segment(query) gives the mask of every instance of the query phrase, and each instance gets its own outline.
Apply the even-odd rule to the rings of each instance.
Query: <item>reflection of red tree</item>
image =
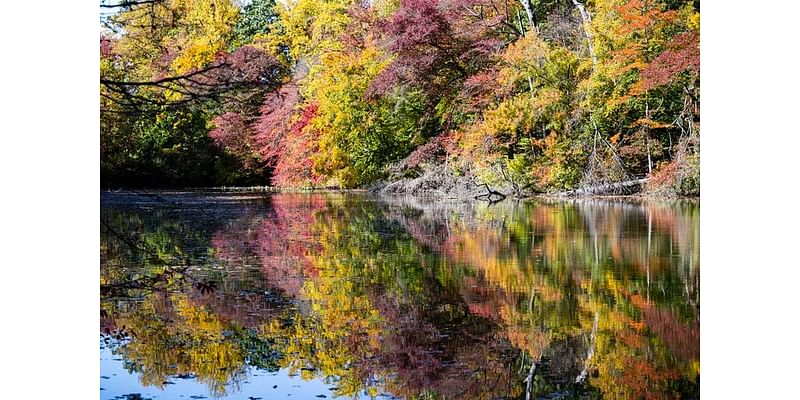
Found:
[[[415,305],[407,303],[400,304],[390,297],[383,295],[372,296],[373,305],[380,313],[387,325],[383,331],[383,343],[380,354],[381,368],[395,372],[399,385],[412,393],[416,389],[409,389],[430,387],[437,378],[442,368],[442,361],[437,357],[442,351],[437,345],[436,340],[438,332],[435,326],[424,319]]]
[[[483,278],[475,277],[464,277],[464,284],[460,286],[460,293],[462,297],[467,304],[468,308],[471,313],[496,322],[502,322],[501,311],[504,305],[513,300],[500,288],[496,285],[492,285]]]
[[[675,369],[661,369],[657,368],[650,362],[640,357],[625,357],[624,368],[619,378],[621,386],[625,387],[632,394],[629,398],[642,399],[665,399],[675,398],[675,394],[670,394],[666,388],[670,381],[676,380],[680,378],[680,372]],[[655,390],[657,388],[662,390]]]
[[[407,218],[400,215],[396,215],[407,232],[418,242],[426,246],[435,252],[449,259],[472,264],[480,264],[479,260],[471,259],[462,249],[464,243],[462,236],[449,230],[446,224],[435,220]],[[492,285],[483,277],[471,277],[467,276],[459,286],[462,299],[466,304],[470,313],[496,322],[501,320],[500,312],[504,303],[509,301],[504,290],[496,285]],[[492,251],[491,257],[496,256],[495,249],[502,248],[502,243],[493,241],[483,248],[487,251]],[[488,238],[493,237],[492,232],[484,232],[488,235],[481,237]]]
[[[293,194],[282,194],[271,197],[270,208],[261,216],[248,216],[232,223],[226,228],[214,234],[212,241],[217,257],[230,263],[240,264],[254,258],[260,265],[268,285],[279,289],[289,296],[294,298],[298,295],[306,277],[319,274],[308,257],[320,251],[319,242],[312,231],[316,213],[326,207],[327,203],[324,197]]]
[[[695,320],[689,326],[683,323],[670,311],[656,306],[651,302],[647,301],[644,297],[638,294],[633,294],[629,296],[631,302],[642,311],[642,317],[648,329],[664,341],[671,352],[683,360],[699,360],[700,352],[700,333],[699,320]]]
[[[388,390],[394,395],[403,398],[414,398],[425,392],[434,392],[442,398],[473,398],[478,399],[503,397],[519,391],[519,380],[507,366],[517,354],[496,330],[497,325],[471,314],[457,298],[436,300],[429,303],[404,302],[384,293],[375,292],[370,296],[372,305],[379,311],[386,324],[383,330],[382,345],[375,360],[367,360],[365,367],[388,371],[394,378],[388,385]],[[429,293],[443,294],[438,289]]]

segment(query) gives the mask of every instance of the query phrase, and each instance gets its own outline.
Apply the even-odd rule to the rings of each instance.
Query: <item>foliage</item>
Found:
[[[312,121],[312,126],[320,132],[319,151],[314,157],[315,173],[334,177],[342,187],[356,187],[373,181],[383,175],[382,167],[407,155],[419,139],[419,129],[417,119],[425,107],[420,96],[415,93],[389,95],[376,99],[367,100],[364,96],[369,81],[384,66],[377,60],[376,50],[368,48],[360,54],[342,58],[334,55],[323,61],[329,66],[310,87],[310,97],[318,100],[317,116]]]
[[[653,179],[647,184],[647,191],[654,194],[671,197],[674,196],[699,196],[700,192],[700,171],[699,144],[689,139],[683,139],[679,145],[678,151],[674,160],[663,164],[653,175]]]
[[[254,168],[258,165],[259,158],[254,149],[251,139],[253,135],[245,119],[238,113],[229,112],[213,118],[212,123],[215,128],[209,132],[209,135],[219,147],[234,155],[240,159],[245,170]]]
[[[119,146],[115,148],[105,148],[101,153],[101,168],[110,182],[120,181],[139,182],[158,181],[164,184],[179,184],[200,185],[213,174],[212,168],[215,162],[221,159],[222,154],[211,150],[211,140],[207,133],[205,118],[201,113],[189,111],[183,112],[157,112],[150,118],[137,120],[130,126],[117,126],[119,141],[106,140],[106,145]]]
[[[197,115],[197,135],[211,135],[201,159],[215,160],[203,169],[218,178],[252,177],[273,185],[363,187],[388,176],[388,170],[403,163],[414,169],[419,158],[439,148],[434,138],[451,137],[453,148],[433,164],[444,162],[467,175],[517,195],[573,189],[578,186],[652,176],[659,167],[678,159],[682,141],[700,137],[699,12],[695,2],[656,0],[622,0],[519,2],[492,0],[380,0],[366,2],[353,0],[255,0],[241,7],[229,0],[166,0],[149,6],[131,5],[109,19],[111,29],[101,35],[101,136],[103,171],[126,170],[139,174],[139,165],[123,160],[153,140],[140,141],[158,114]],[[697,193],[696,171],[681,173],[679,193]],[[700,153],[690,151],[684,160],[695,166]],[[177,132],[163,132],[160,137],[178,136]],[[107,164],[112,158],[123,166]]]
[[[275,0],[251,0],[241,9],[239,18],[233,28],[233,46],[240,46],[250,43],[255,39],[269,35],[275,29],[278,18],[277,12],[275,9]]]
[[[220,117],[214,122],[225,125],[225,131],[214,130],[214,139],[219,145],[235,136],[232,114],[222,119],[221,114],[232,109],[247,112],[260,102],[260,96],[279,79],[283,72],[276,59],[261,49],[246,45],[227,53],[232,28],[239,14],[238,8],[231,1],[203,0],[175,0],[125,8],[110,18],[111,31],[101,36],[101,172],[104,185],[195,186],[245,181],[261,176],[264,169],[250,168],[258,161],[242,154],[243,146],[239,145],[231,155],[215,146],[209,135],[214,117]]]
[[[320,177],[313,168],[314,163],[312,158],[319,150],[317,139],[319,135],[317,130],[311,125],[311,121],[315,118],[318,112],[318,107],[316,103],[304,105],[289,126],[286,137],[282,142],[281,155],[277,158],[274,170],[275,183],[282,186],[313,185],[319,183]]]
[[[173,5],[182,15],[185,28],[174,37],[174,44],[177,48],[183,50],[171,61],[171,69],[180,74],[205,66],[212,61],[221,50],[225,49],[227,41],[231,38],[232,28],[238,16],[239,10],[230,0],[174,0]]]
[[[700,68],[699,35],[698,32],[691,31],[679,35],[673,38],[671,42],[667,45],[667,49],[656,57],[642,72],[640,86],[636,88],[640,91],[647,91],[659,86],[665,85],[673,81],[679,73],[686,71],[691,75],[698,76]]]

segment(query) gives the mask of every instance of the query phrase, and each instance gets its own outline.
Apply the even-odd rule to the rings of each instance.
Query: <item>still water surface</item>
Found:
[[[154,192],[101,193],[101,258],[100,399],[301,399],[338,398],[511,399],[542,398],[665,399],[699,397],[699,205],[695,202],[643,202],[598,200],[502,202],[497,204],[423,201],[409,198],[378,199],[364,195]]]

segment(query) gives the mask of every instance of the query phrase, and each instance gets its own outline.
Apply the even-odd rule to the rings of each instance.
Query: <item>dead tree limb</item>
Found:
[[[583,177],[580,183],[580,190],[591,192],[581,194],[602,194],[592,192],[598,190],[610,191],[611,190],[619,190],[625,193],[630,185],[625,183],[635,181],[634,177],[627,171],[623,161],[612,144],[607,141],[600,133],[596,124],[593,119],[591,121],[594,128],[594,136],[592,148]]]
[[[484,185],[486,192],[475,196],[474,195],[474,199],[479,200],[486,201],[490,203],[488,204],[493,204],[506,199],[506,195],[498,191],[491,189],[489,185],[485,183],[479,184],[481,185],[476,184],[476,186]]]
[[[123,1],[116,3],[111,3],[111,4],[103,2],[99,3],[101,8],[130,8],[136,6],[151,4],[156,4],[161,3],[165,0],[131,0],[127,1]]]
[[[628,193],[632,193],[633,189],[647,182],[650,178],[643,178],[641,179],[636,179],[627,181],[584,187],[559,193],[560,196],[571,196],[594,195]]]

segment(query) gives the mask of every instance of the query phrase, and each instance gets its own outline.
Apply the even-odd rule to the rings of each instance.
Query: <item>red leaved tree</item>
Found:
[[[407,84],[421,88],[430,95],[437,97],[458,91],[469,76],[492,64],[494,57],[502,46],[501,36],[519,34],[504,31],[505,23],[504,16],[499,13],[493,14],[484,10],[493,10],[488,6],[489,0],[448,1],[440,0],[404,0],[391,18],[379,24],[388,42],[388,51],[397,56],[392,63],[371,85],[370,94],[385,93],[397,84]],[[482,3],[487,3],[485,8]]]
[[[634,89],[635,92],[642,93],[663,85],[673,82],[679,74],[686,72],[691,76],[695,77],[699,75],[700,67],[699,31],[690,31],[685,33],[675,36],[667,46],[667,49],[660,54],[642,70],[640,77],[640,81]]]

